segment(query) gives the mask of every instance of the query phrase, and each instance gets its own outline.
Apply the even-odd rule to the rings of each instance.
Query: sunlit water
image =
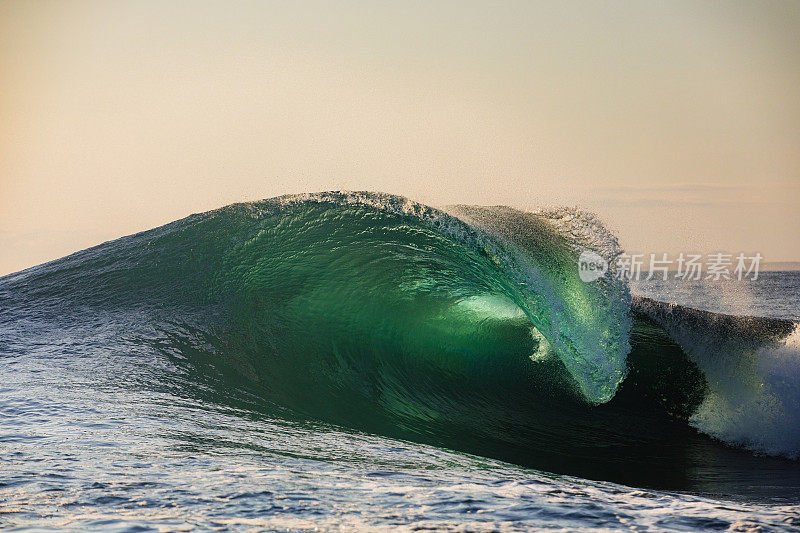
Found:
[[[179,369],[152,353],[107,353],[101,329],[85,353],[75,353],[71,341],[51,331],[36,343],[25,343],[9,329],[0,339],[0,526],[24,529],[191,530],[195,528],[303,530],[321,528],[514,530],[541,527],[569,530],[598,527],[623,530],[668,529],[791,530],[800,526],[800,511],[792,503],[727,501],[690,494],[653,491],[556,475],[465,454],[304,421],[265,416],[256,411],[228,406],[171,392],[186,386]]]
[[[6,354],[2,363],[0,511],[0,524],[6,527],[130,530],[190,530],[196,527],[244,530],[254,527],[283,530],[345,528],[515,530],[535,527],[645,529],[695,529],[701,527],[743,530],[759,525],[785,531],[800,526],[800,512],[793,506],[723,502],[694,495],[651,491],[548,474],[450,451],[341,430],[324,425],[266,418],[248,411],[202,403],[132,385],[122,375],[133,369],[124,365],[109,375],[98,375],[97,369],[78,360],[67,364],[54,352],[49,358],[39,351],[23,355]]]
[[[634,324],[628,374],[613,400],[600,406],[575,399],[575,394],[608,394],[616,387],[626,318],[612,291],[580,283],[567,254],[537,281],[520,263],[484,262],[463,235],[418,217],[419,205],[403,204],[403,217],[368,207],[379,200],[395,209],[396,197],[335,198],[334,207],[295,205],[300,214],[290,219],[272,203],[228,208],[107,244],[0,280],[0,527],[16,530],[188,531],[193,530],[490,530],[563,529],[791,531],[800,528],[800,468],[789,456],[796,449],[796,427],[760,440],[751,426],[740,432],[735,410],[712,411],[700,421],[681,419],[681,409],[697,408],[697,377],[661,328],[641,316]],[[797,274],[769,274],[748,288],[633,286],[637,293],[712,311],[799,319]],[[603,355],[590,335],[599,329],[616,356],[603,377],[578,364],[569,375],[516,309],[508,315],[509,294],[525,305],[552,341],[571,336],[575,357]],[[778,378],[797,377],[795,348],[770,353],[763,382],[772,387],[770,395],[746,397],[786,402],[773,421],[796,420],[796,384]],[[559,257],[559,241],[527,242],[536,217],[500,211],[497,226],[546,262]],[[655,490],[563,475],[567,472],[649,486],[707,487],[716,494]],[[699,357],[715,398],[723,403],[732,389],[714,382],[717,366]],[[586,380],[574,395],[561,381],[546,390],[552,375]],[[291,291],[269,293],[271,275],[294,282]],[[741,438],[745,448],[775,450],[778,457],[764,458],[731,446]],[[366,336],[387,323],[405,336]],[[212,298],[237,292],[248,308]],[[349,367],[338,358],[346,348],[358,366]],[[307,331],[337,342],[318,346]],[[388,306],[370,306],[374,288]],[[491,290],[504,299],[467,298]],[[516,463],[453,451],[465,449]],[[518,465],[550,464],[546,472]],[[344,229],[337,246],[326,239]],[[546,296],[548,305],[537,311],[534,305]],[[493,322],[474,310],[476,306],[493,316]],[[667,329],[686,325],[662,320]],[[417,280],[397,287],[396,279]],[[685,311],[676,318],[697,320]]]

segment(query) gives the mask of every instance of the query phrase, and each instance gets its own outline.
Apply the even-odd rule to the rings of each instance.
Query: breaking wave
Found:
[[[455,206],[440,210],[391,195],[371,193],[326,193],[290,196],[225,207],[101,245],[0,279],[0,318],[26,334],[53,323],[87,346],[100,342],[127,350],[153,349],[187,372],[186,394],[211,392],[223,402],[237,397],[261,406],[397,437],[443,445],[553,471],[648,486],[708,489],[736,480],[749,484],[760,475],[774,477],[776,463],[790,485],[800,479],[796,462],[774,463],[714,442],[795,459],[800,451],[800,358],[796,325],[789,321],[717,315],[632,297],[626,284],[607,275],[592,283],[581,282],[576,264],[579,253],[589,248],[612,263],[621,252],[615,238],[592,216],[566,209],[529,213],[505,207]],[[709,475],[708,455],[718,458],[719,468]]]

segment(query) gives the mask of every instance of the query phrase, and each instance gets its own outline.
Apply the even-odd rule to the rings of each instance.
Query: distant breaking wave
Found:
[[[800,330],[795,322],[749,317],[734,317],[665,304],[642,298],[634,300],[634,309],[658,322],[702,371],[709,388],[702,402],[690,419],[691,425],[703,432],[728,443],[743,446],[755,451],[797,459],[800,454]]]
[[[715,480],[759,469],[757,458],[718,446],[695,430],[731,445],[791,459],[800,455],[800,356],[795,322],[717,315],[632,297],[626,284],[608,275],[590,284],[578,278],[577,256],[591,249],[612,263],[621,252],[616,240],[592,215],[566,209],[531,213],[504,207],[455,206],[440,210],[384,193],[333,193],[290,196],[228,206],[108,243],[0,279],[0,318],[32,332],[43,324],[77,324],[91,342],[154,347],[192,375],[196,388],[211,389],[221,398],[243,395],[262,405],[369,431],[467,450],[553,471],[654,486],[702,488],[711,478],[698,470],[702,452],[725,458]]]

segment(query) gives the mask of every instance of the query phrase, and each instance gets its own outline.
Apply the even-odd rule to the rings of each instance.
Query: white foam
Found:
[[[713,353],[691,350],[693,358],[706,375],[710,389],[710,393],[690,420],[691,424],[702,432],[729,443],[746,447],[755,451],[794,458],[800,457],[800,327],[796,327],[792,334],[779,343],[762,347],[743,359],[737,358],[737,364],[731,364],[730,359]]]

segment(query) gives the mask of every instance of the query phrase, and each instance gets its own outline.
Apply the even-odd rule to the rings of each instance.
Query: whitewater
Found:
[[[332,192],[289,196],[228,206],[103,244],[0,279],[0,526],[21,528],[189,530],[199,528],[302,530],[317,528],[510,530],[549,527],[565,529],[690,530],[701,528],[790,531],[800,527],[800,338],[796,300],[800,287],[796,273],[764,273],[759,285],[785,297],[779,311],[738,313],[697,297],[677,301],[660,287],[633,287],[609,274],[589,284],[580,280],[576,258],[589,249],[613,266],[623,249],[596,217],[570,208],[526,212],[506,207],[452,206],[438,209],[388,194]]]

